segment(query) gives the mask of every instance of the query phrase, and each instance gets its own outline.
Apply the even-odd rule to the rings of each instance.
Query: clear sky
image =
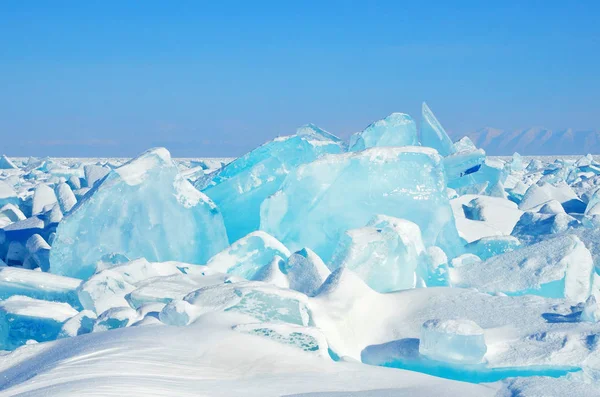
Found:
[[[510,129],[540,125],[551,128],[599,129],[600,125],[600,2],[596,1],[296,1],[185,1],[181,0],[31,1],[7,0],[0,3],[0,151],[13,156],[132,156],[152,146],[166,146],[174,156],[237,156],[278,135],[292,134],[299,125],[312,122],[344,138],[394,111],[407,112],[418,120],[421,101],[427,101],[446,128],[453,133],[466,132],[485,126]]]

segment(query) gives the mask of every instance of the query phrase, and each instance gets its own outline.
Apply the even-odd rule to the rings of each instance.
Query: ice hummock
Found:
[[[424,260],[425,248],[421,236],[419,226],[409,221],[388,216],[378,215],[371,220],[366,227],[348,230],[342,238],[330,264],[330,268],[334,270],[340,267],[346,267],[351,270],[364,280],[370,287],[379,292],[386,292],[414,288],[417,281],[417,269]]]
[[[91,188],[95,186],[96,183],[100,181],[110,172],[110,168],[105,166],[99,165],[90,164],[84,166],[84,172],[85,176],[86,186]]]
[[[78,205],[72,200],[93,201],[101,187],[116,174],[126,188],[152,182],[164,195],[146,195],[135,202],[160,207],[177,193],[172,180],[201,180],[226,161],[175,160],[176,176],[166,183],[152,178],[153,160],[145,159],[143,167],[117,167],[125,161],[113,159],[14,159],[18,169],[0,171],[9,202],[0,209],[0,301],[21,301],[16,307],[36,309],[24,318],[13,318],[7,329],[16,337],[5,348],[15,353],[0,352],[0,389],[30,394],[50,390],[62,395],[91,391],[99,385],[114,394],[138,393],[155,386],[166,394],[214,394],[215,389],[230,395],[251,388],[259,394],[275,394],[287,386],[289,392],[311,392],[314,373],[319,372],[322,389],[340,393],[370,389],[370,394],[395,393],[400,389],[371,391],[376,386],[401,385],[401,393],[436,395],[492,395],[499,393],[526,395],[597,395],[600,366],[597,356],[600,285],[598,247],[600,165],[591,158],[529,161],[517,155],[508,160],[487,157],[467,138],[455,142],[439,164],[423,160],[398,164],[396,156],[380,156],[382,152],[434,152],[433,148],[387,146],[386,141],[400,135],[370,135],[375,147],[350,154],[337,154],[330,157],[360,159],[359,166],[324,161],[327,157],[282,170],[284,181],[273,195],[289,195],[291,207],[271,207],[273,219],[290,218],[279,227],[288,240],[251,229],[228,247],[226,242],[203,262],[183,263],[174,248],[174,260],[159,262],[122,250],[105,254],[93,263],[86,281],[45,272],[57,223]],[[315,126],[305,126],[296,134],[315,145],[335,143],[343,153],[345,143]],[[435,210],[449,201],[455,219],[451,223],[461,237],[451,241],[436,237],[444,228]],[[338,244],[346,262],[330,274],[321,257],[334,269],[337,263],[305,239],[304,228],[334,252]],[[148,233],[142,240],[160,246],[187,241],[183,234],[172,234],[172,227],[162,240]],[[327,184],[303,184],[291,179],[310,167]],[[127,374],[114,378],[114,368],[131,364]],[[380,376],[354,387],[354,378],[366,379],[364,373]],[[65,302],[72,306],[61,319],[56,314]],[[83,382],[72,383],[73,362]],[[408,369],[414,372],[381,370],[374,365]],[[354,232],[358,238],[347,247],[342,240]],[[337,378],[340,368],[348,368],[352,376]],[[270,184],[271,168],[258,178]],[[232,207],[232,217],[244,212],[245,206]],[[294,386],[279,371],[287,367]],[[111,193],[118,201],[124,198],[115,188]],[[112,234],[126,236],[117,224]],[[97,224],[82,222],[93,233]],[[96,179],[94,169],[109,173]],[[158,211],[150,213],[149,222],[155,222]],[[390,187],[379,196],[378,186]],[[140,207],[130,205],[128,216]],[[472,383],[497,382],[483,387]],[[381,373],[390,377],[381,385]],[[446,201],[431,199],[439,193]],[[426,197],[422,207],[414,202]],[[431,219],[419,219],[432,211]]]
[[[160,314],[161,321],[166,324],[179,326],[188,325],[200,317],[209,313],[220,312],[229,312],[244,316],[263,322],[279,322],[307,326],[310,322],[310,317],[306,295],[287,289],[283,289],[261,282],[240,282],[213,285],[201,288],[190,293],[181,300],[173,300],[164,307]]]
[[[255,231],[235,242],[229,247],[214,256],[207,262],[207,266],[214,270],[243,277],[252,281],[260,270],[271,263],[276,255],[286,260],[290,255],[289,250],[280,242],[275,238],[262,231]]]
[[[38,215],[45,212],[49,211],[57,202],[57,198],[52,188],[45,184],[41,184],[36,187],[33,197],[32,206],[32,215]]]
[[[63,302],[67,303],[76,308],[81,307],[77,295],[77,290],[82,280],[52,274],[48,273],[14,267],[0,267],[0,300],[6,299],[16,295],[26,296],[41,300]]]
[[[25,245],[26,253],[23,263],[23,267],[29,269],[34,269],[39,268],[45,272],[49,272],[49,258],[51,247],[39,234],[33,234],[27,241]]]
[[[50,269],[53,273],[86,279],[93,274],[99,262],[112,255],[121,255],[131,258],[143,257],[151,261],[164,261],[175,259],[190,263],[202,264],[228,244],[221,214],[212,201],[179,175],[175,165],[166,149],[159,148],[150,150],[111,172],[87,194],[70,212],[58,226],[50,256]]]
[[[27,219],[24,213],[16,205],[8,203],[10,204],[6,204],[0,208],[0,217],[2,224],[2,226],[6,226],[16,222],[21,221]]]
[[[315,252],[308,248],[304,248],[289,256],[283,268],[284,272],[289,284],[289,288],[303,293],[309,296],[314,295],[330,274],[330,271],[321,259]]]
[[[477,364],[481,362],[487,350],[483,329],[473,321],[464,319],[443,321],[435,319],[427,321],[422,325],[419,347],[420,354],[434,360],[458,364]]]
[[[522,200],[519,204],[519,208],[523,210],[528,210],[533,208],[550,200],[556,200],[561,203],[564,209],[568,213],[584,213],[586,206],[568,184],[563,181],[561,181],[554,184],[543,182],[531,185],[526,192]]]
[[[394,113],[381,120],[379,120],[371,124],[361,132],[356,134],[351,137],[349,151],[360,151],[372,147],[395,146],[412,146],[419,145],[416,124],[410,115],[403,113]]]
[[[331,259],[335,245],[347,230],[365,226],[376,214],[383,214],[412,221],[420,227],[424,244],[440,246],[451,257],[462,251],[462,243],[455,226],[454,217],[447,198],[445,179],[441,158],[433,149],[421,147],[407,146],[403,147],[370,148],[364,151],[325,156],[290,173],[283,184],[281,190],[264,201],[261,207],[261,229],[276,237],[290,249],[297,250],[306,247],[311,248],[326,262]]]
[[[591,292],[591,280],[594,264],[592,256],[581,240],[573,235],[561,235],[538,243],[509,252],[494,256],[483,262],[475,262],[450,269],[450,278],[453,285],[465,288],[476,288],[481,291],[493,293],[500,292],[511,294],[530,294],[544,296],[552,298],[564,298],[577,302],[584,302],[589,296]]]
[[[7,299],[0,302],[0,350],[11,350],[19,346],[24,345],[27,341],[32,340],[39,342],[49,341],[56,339],[64,322],[78,313],[67,303],[54,302],[39,300],[24,296],[13,295]]]
[[[490,236],[488,237],[484,237],[478,240],[473,241],[465,246],[466,251],[479,257],[480,259],[485,260],[504,253],[513,251],[521,247],[521,243],[516,237],[510,236]]]
[[[94,275],[80,285],[77,290],[78,297],[84,309],[92,311],[99,315],[108,309],[119,307],[129,307],[129,304],[125,298],[125,296],[136,289],[135,287],[124,280],[123,276],[119,273],[110,269],[108,269]]]
[[[339,139],[313,125],[309,125],[299,129],[295,135],[280,137],[266,143],[197,182],[196,186],[215,202],[222,214],[230,241],[235,241],[250,233],[259,229],[260,219],[260,206],[263,201],[278,190],[288,174],[296,169],[299,165],[311,162],[325,154],[342,152],[346,149]]]
[[[0,179],[0,206],[4,206],[7,204],[12,204],[18,207],[20,204],[20,200],[12,186],[6,182]]]
[[[68,184],[63,182],[56,186],[55,191],[58,203],[63,214],[67,213],[74,207],[77,202],[77,200],[71,188]]]
[[[18,168],[14,163],[13,161],[9,159],[6,155],[2,155],[0,158],[0,169],[16,169]]]

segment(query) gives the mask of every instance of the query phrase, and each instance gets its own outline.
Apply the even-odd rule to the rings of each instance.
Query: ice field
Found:
[[[590,155],[546,157],[489,157],[467,137],[453,142],[426,103],[419,118],[397,112],[364,128],[347,142],[309,123],[293,135],[277,137],[237,159],[173,159],[166,148],[152,148],[133,159],[0,158],[0,396],[378,396],[600,396],[600,160]]]

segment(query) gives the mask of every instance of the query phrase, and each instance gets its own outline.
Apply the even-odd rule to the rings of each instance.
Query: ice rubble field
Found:
[[[300,128],[295,135],[277,138],[237,159],[173,160],[165,148],[152,149],[133,159],[0,159],[0,396],[168,395],[437,396],[600,396],[600,164],[590,155],[574,159],[489,158],[466,137],[453,143],[429,108],[424,104],[419,129],[411,116],[397,112],[374,123],[345,142],[312,124]]]

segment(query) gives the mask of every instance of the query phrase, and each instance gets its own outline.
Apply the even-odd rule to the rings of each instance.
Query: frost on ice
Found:
[[[565,235],[495,256],[481,263],[477,262],[466,264],[450,269],[450,277],[454,285],[462,287],[474,287],[481,291],[488,292],[499,292],[517,294],[531,294],[545,296],[553,298],[567,298],[576,302],[584,302],[591,293],[591,282],[594,263],[591,254],[580,239],[572,235]]]

